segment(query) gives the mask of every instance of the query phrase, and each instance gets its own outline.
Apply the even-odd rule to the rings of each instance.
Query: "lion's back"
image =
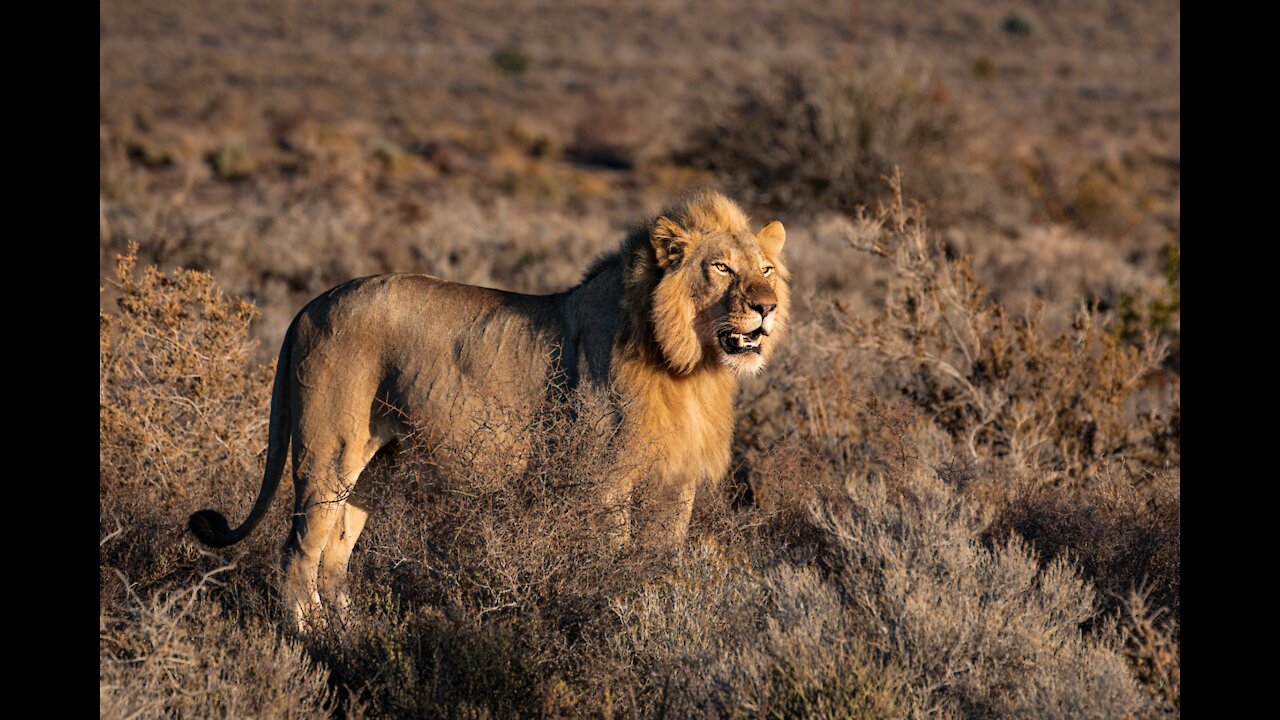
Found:
[[[433,423],[467,424],[468,416],[502,407],[518,412],[539,402],[554,377],[554,360],[563,335],[558,296],[532,296],[449,282],[425,275],[397,274],[361,278],[341,284],[317,297],[300,312],[290,332],[292,373],[299,412],[325,422],[337,422],[337,416],[355,413],[357,421],[393,409],[397,416]]]

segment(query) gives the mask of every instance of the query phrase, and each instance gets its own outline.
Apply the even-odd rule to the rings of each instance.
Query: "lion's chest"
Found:
[[[725,473],[729,465],[733,426],[732,385],[719,378],[681,378],[674,381],[650,383],[629,407],[628,417],[633,442],[642,446],[653,465],[653,475],[671,482],[699,481],[705,479],[717,479]]]

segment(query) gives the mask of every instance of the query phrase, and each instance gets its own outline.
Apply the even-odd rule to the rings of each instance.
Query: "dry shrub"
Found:
[[[1135,585],[1149,592],[1120,618],[1086,620],[1100,636],[1114,629],[1151,699],[1138,715],[1178,709],[1176,484],[1156,492],[1139,479],[1179,460],[1176,405],[1108,384],[1106,367],[1063,373],[1073,358],[1117,355],[1089,329],[1061,333],[1079,295],[1100,299],[1121,316],[1108,330],[1126,348],[1152,329],[1178,342],[1177,276],[1166,295],[1150,267],[1164,232],[1178,233],[1177,13],[1139,5],[1108,18],[1090,10],[1034,17],[1033,43],[991,42],[1005,11],[962,13],[940,3],[905,25],[894,3],[799,7],[772,1],[746,13],[735,3],[688,4],[678,12],[537,3],[441,13],[410,2],[379,3],[370,15],[332,2],[303,15],[267,6],[146,2],[103,6],[101,218],[103,258],[133,238],[158,262],[208,267],[230,291],[253,294],[265,316],[251,331],[275,344],[304,300],[351,275],[412,270],[525,292],[557,291],[577,281],[581,259],[605,248],[640,206],[655,208],[700,172],[650,160],[693,131],[709,162],[753,204],[778,204],[813,302],[773,365],[743,399],[738,456],[756,505],[739,508],[721,494],[700,494],[692,542],[667,564],[582,548],[567,452],[541,451],[553,470],[526,478],[487,468],[447,490],[412,451],[361,480],[394,479],[352,559],[356,608],[348,634],[329,630],[305,647],[336,662],[328,687],[349,685],[383,716],[886,716],[935,715],[1066,714],[1090,682],[1077,663],[1095,652],[1099,669],[1115,668],[1115,652],[1077,632],[1078,582],[1048,581],[1066,600],[1045,598],[1010,531],[1031,539],[1045,576],[1069,560],[1095,585],[1100,605],[1112,608]],[[289,507],[285,491],[259,531],[229,552],[238,566],[201,598],[172,635],[128,593],[178,598],[221,560],[197,553],[181,529],[191,509],[216,505],[242,517],[259,485],[269,383],[238,354],[240,320],[206,326],[198,286],[187,300],[158,284],[148,311],[112,315],[103,343],[101,511],[104,633],[102,715],[201,714],[182,694],[203,671],[231,698],[267,698],[286,687],[296,708],[326,714],[321,668],[291,655],[297,643],[278,641],[271,589]],[[934,225],[946,228],[1010,312],[973,321],[980,343],[953,344],[945,321],[914,337],[886,313],[878,351],[820,312],[833,297],[859,313],[892,263],[866,271],[833,241],[837,220],[790,221],[794,209],[852,207],[882,196],[879,175],[901,164]],[[884,56],[893,44],[940,64],[952,93],[925,72],[822,75],[852,54]],[[494,70],[487,50],[508,43],[495,17],[517,22],[539,61],[516,79]],[[864,536],[890,538],[851,560],[841,535],[814,524],[811,503]],[[754,86],[744,49],[808,64]],[[893,284],[944,287],[955,266],[936,253],[936,273],[897,277]],[[254,707],[205,699],[227,716],[284,715],[269,698]],[[999,72],[977,85],[958,76],[979,53]],[[1010,318],[1023,308],[1017,294],[1045,299],[1044,322]],[[703,112],[717,85],[743,87],[735,102]],[[183,660],[194,643],[217,667],[164,661],[166,647]],[[529,139],[503,136],[509,122],[547,124]],[[977,393],[932,362],[914,357],[915,344],[948,363]],[[1063,426],[1048,425],[1039,398],[1065,412]],[[626,98],[636,112],[621,121],[609,97]],[[600,104],[578,102],[593,87],[608,89]],[[973,609],[976,629],[954,622],[959,609]],[[982,211],[959,219],[947,209],[959,203]],[[973,503],[953,517],[928,507]],[[925,613],[901,597],[936,601]],[[271,119],[290,108],[311,120]],[[193,377],[218,385],[192,395]],[[575,166],[575,158],[632,170]],[[1054,345],[1079,336],[1080,352]],[[1088,30],[1090,50],[1069,41]],[[515,73],[521,57],[496,59]],[[1037,663],[1058,642],[1062,656]],[[707,116],[723,122],[696,135]]]
[[[868,319],[841,312],[851,338],[888,368],[877,383],[900,394],[950,436],[953,456],[933,468],[951,484],[981,501],[997,514],[985,533],[989,541],[1005,542],[1011,530],[1034,546],[1046,571],[1059,561],[1070,561],[1095,585],[1107,617],[1114,617],[1132,588],[1147,587],[1157,607],[1173,610],[1171,627],[1177,628],[1180,586],[1180,504],[1175,467],[1180,458],[1180,405],[1176,380],[1161,389],[1165,343],[1146,332],[1122,340],[1108,318],[1086,307],[1078,311],[1070,331],[1053,333],[1034,309],[1028,316],[1012,317],[974,280],[967,258],[949,259],[942,245],[928,236],[919,211],[905,209],[896,179],[892,201],[872,216],[859,212],[851,230],[852,246],[889,260],[895,273],[887,288],[884,314]],[[913,433],[917,454],[931,443],[919,432]]]
[[[1180,717],[1180,650],[1176,637],[1178,626],[1175,620],[1162,620],[1163,609],[1149,609],[1146,590],[1130,590],[1121,618],[1122,626],[1126,632],[1125,652],[1152,698],[1151,715]]]
[[[1153,289],[1145,292],[1140,289],[1123,294],[1119,299],[1118,321],[1113,329],[1115,335],[1123,339],[1130,339],[1145,333],[1157,333],[1168,340],[1170,349],[1166,365],[1176,372],[1180,371],[1180,236],[1176,233],[1169,236],[1165,250],[1162,282]]]
[[[360,717],[359,707],[341,707],[329,682],[329,671],[311,659],[298,642],[280,638],[277,631],[256,623],[243,624],[226,617],[205,597],[216,573],[232,569],[229,565],[207,574],[188,587],[155,594],[145,600],[131,593],[127,603],[103,610],[100,619],[100,715],[105,718],[146,717],[198,718],[255,717],[290,718],[330,718],[340,709],[349,717]]]
[[[1016,538],[993,548],[983,543],[984,510],[916,462],[906,472],[886,471],[885,477],[853,481],[844,495],[810,503],[808,540],[820,551],[807,562],[767,532],[750,541],[726,545],[704,539],[694,542],[665,575],[611,601],[615,621],[606,623],[616,679],[627,691],[613,707],[637,707],[643,716],[718,717],[1120,717],[1149,710],[1150,704],[1131,674],[1113,624],[1088,633],[1083,627],[1097,616],[1092,589],[1064,556],[1042,567],[1029,545]]]
[[[1127,404],[1149,374],[1161,366],[1166,346],[1151,337],[1136,345],[1123,343],[1108,332],[1106,319],[1088,307],[1078,310],[1070,332],[1051,333],[1034,309],[1026,316],[1014,317],[988,298],[966,259],[950,260],[938,240],[927,233],[921,211],[903,205],[901,183],[896,176],[890,184],[892,199],[870,216],[860,208],[849,231],[852,247],[889,260],[896,274],[888,286],[883,315],[868,319],[847,314],[846,326],[858,344],[897,371],[896,382],[916,406],[936,418],[970,460],[997,460],[1018,475],[1028,473],[1050,481],[1079,483],[1088,480],[1107,462],[1127,460],[1156,467],[1168,460],[1163,440],[1176,416],[1166,412],[1135,416]]]
[[[808,66],[780,67],[763,78],[739,86],[736,100],[713,115],[716,119],[695,134],[697,162],[722,175],[732,184],[734,193],[752,202],[793,211],[822,208],[850,212],[878,197],[882,176],[891,172],[895,164],[908,168],[909,176],[938,185],[950,177],[943,163],[955,156],[964,134],[958,109],[936,90],[939,82],[931,73],[896,66],[853,73],[839,67],[817,73]],[[912,188],[933,197],[944,195],[942,187]]]
[[[853,627],[877,628],[866,640],[908,673],[910,689],[949,687],[956,696],[938,702],[963,716],[994,714],[1049,716],[1062,712],[1098,716],[1120,715],[1116,707],[1150,712],[1165,699],[1168,674],[1138,674],[1155,705],[1135,696],[1124,666],[1116,612],[1132,587],[1145,587],[1156,608],[1173,608],[1173,623],[1152,626],[1175,639],[1180,573],[1177,471],[1179,407],[1176,388],[1156,388],[1164,345],[1147,337],[1121,343],[1104,317],[1085,308],[1070,331],[1056,333],[1038,316],[1014,318],[975,282],[966,258],[953,258],[927,234],[918,210],[906,210],[896,181],[892,201],[872,216],[858,212],[849,232],[853,246],[890,262],[883,309],[858,314],[836,299],[829,316],[815,314],[793,329],[806,348],[778,357],[768,388],[744,398],[747,418],[786,411],[790,423],[740,423],[740,451],[755,500],[779,520],[807,498],[818,514],[820,536],[794,527],[771,541],[787,540],[794,560],[812,553],[839,568],[856,568],[846,599],[862,617]],[[829,492],[853,480],[854,509],[844,517],[840,497]],[[1080,687],[1104,688],[1095,705]],[[966,622],[990,612],[990,620],[969,627]],[[1031,662],[1044,674],[1017,670]],[[1006,621],[1027,636],[1000,629]],[[995,665],[969,667],[976,657]]]
[[[344,631],[321,637],[315,647],[342,679],[382,713],[406,717],[453,715],[496,717],[567,713],[580,702],[563,677],[575,678],[580,686],[592,647],[581,640],[588,625],[601,616],[610,596],[643,577],[648,557],[611,548],[609,516],[599,505],[604,481],[628,469],[614,451],[614,422],[608,411],[581,398],[563,399],[551,388],[546,402],[532,413],[489,401],[482,412],[440,419],[404,418],[413,428],[390,464],[374,468],[355,493],[375,508],[352,561],[353,585],[371,591],[373,602],[357,609]],[[464,442],[443,440],[431,428],[441,422],[466,428]]]
[[[328,717],[338,708],[327,670],[315,664],[298,643],[280,640],[272,589],[276,585],[278,536],[261,532],[233,551],[243,557],[234,573],[215,576],[220,559],[202,551],[185,536],[186,517],[194,508],[244,499],[246,507],[258,489],[262,472],[258,457],[265,442],[271,369],[250,362],[254,346],[247,329],[255,313],[252,305],[220,293],[209,274],[182,270],[167,275],[151,266],[135,278],[136,248],[116,261],[119,312],[100,314],[100,490],[101,713],[107,717],[227,717],[231,716]],[[268,524],[283,525],[286,511],[279,502]]]
[[[641,139],[630,117],[631,113],[623,99],[595,94],[585,102],[573,127],[572,140],[566,148],[566,156],[574,161],[589,165],[596,165],[614,169],[631,169],[641,158]]]
[[[893,665],[876,662],[855,639],[837,593],[812,569],[783,564],[768,570],[760,569],[742,551],[704,540],[690,548],[671,573],[610,605],[619,625],[607,641],[626,669],[627,688],[644,716],[873,718],[902,716],[905,678]]]
[[[1016,158],[1017,181],[1011,189],[1029,198],[1032,219],[1073,226],[1090,234],[1124,242],[1132,242],[1144,232],[1143,223],[1153,215],[1152,211],[1161,201],[1159,192],[1153,192],[1156,179],[1148,167],[1159,160],[1140,150],[1127,149],[1114,156],[1087,160],[1088,155],[1056,156],[1040,148]]]
[[[1171,613],[1175,624],[1180,615],[1180,502],[1177,476],[1159,472],[1137,485],[1118,468],[1107,468],[1090,487],[1071,491],[1036,485],[1020,492],[1003,508],[986,533],[996,539],[1012,531],[1032,541],[1046,561],[1068,553],[1097,587],[1100,600],[1109,611],[1123,610],[1132,591],[1145,587],[1144,601]]]
[[[333,668],[335,678],[352,689],[355,698],[369,706],[376,717],[525,717],[539,714],[550,662],[557,658],[547,652],[537,624],[486,620],[475,616],[451,617],[425,605],[381,591],[356,609],[346,626],[315,632],[307,639],[310,652]]]
[[[967,255],[984,282],[991,289],[990,298],[1010,309],[1040,306],[1047,327],[1057,330],[1069,327],[1071,316],[1084,297],[1099,307],[1116,308],[1116,317],[1110,328],[1128,342],[1142,342],[1142,329],[1153,327],[1153,323],[1126,320],[1125,297],[1142,298],[1163,295],[1166,284],[1144,267],[1134,264],[1131,250],[1110,240],[1085,234],[1062,225],[1047,225],[1027,229],[1015,240],[1001,239],[994,243],[988,235],[952,228],[941,231],[940,235],[951,256]]]
[[[355,494],[373,509],[351,564],[354,605],[349,617],[307,637],[306,656],[275,634],[276,533],[259,532],[242,546],[244,565],[197,603],[194,585],[212,562],[181,537],[181,520],[207,496],[230,488],[250,499],[260,471],[252,445],[238,449],[243,470],[228,485],[156,464],[154,483],[108,481],[120,468],[103,460],[103,528],[103,713],[186,714],[185,682],[214,674],[218,713],[236,714],[244,697],[266,708],[286,696],[296,710],[330,711],[341,699],[382,717],[511,716],[1119,717],[1177,707],[1176,628],[1143,607],[1123,622],[1098,616],[1094,593],[1073,562],[1107,588],[1127,589],[1132,560],[1147,548],[1168,559],[1168,535],[1140,533],[1112,557],[1075,536],[1092,530],[1068,522],[1074,495],[1033,494],[1031,485],[991,524],[992,506],[971,490],[982,483],[1013,485],[1006,451],[986,434],[973,434],[981,463],[969,457],[965,434],[952,434],[951,416],[902,388],[964,354],[936,337],[949,326],[941,319],[916,322],[927,362],[885,364],[883,373],[855,380],[856,352],[882,352],[914,317],[899,298],[868,347],[860,351],[844,325],[796,331],[831,351],[780,357],[796,373],[777,382],[791,401],[772,428],[743,440],[758,504],[736,510],[721,488],[704,488],[689,542],[675,554],[612,549],[597,499],[606,481],[627,469],[616,453],[608,405],[548,390],[548,402],[530,412],[490,402],[478,416],[435,419],[472,430],[463,443],[442,443],[427,422],[407,417],[418,429],[363,476]],[[132,316],[138,338],[167,337],[179,364],[210,357],[198,339],[220,335],[202,324],[212,289],[196,282],[188,294],[157,280]],[[1121,482],[1091,521],[1119,533],[1125,522],[1154,530],[1159,519]],[[182,381],[156,368],[131,385],[104,384],[129,408]],[[955,265],[934,253],[931,279],[911,282],[954,290]],[[111,345],[112,367],[135,367],[152,344]],[[179,423],[167,442],[189,453],[208,437]],[[110,569],[121,568],[159,592],[143,604]],[[948,315],[983,329],[983,348],[1002,328],[979,312]],[[1146,566],[1156,594],[1178,587],[1176,566],[1157,572]],[[225,348],[246,347],[245,323],[231,313]],[[1019,538],[998,530],[1008,527],[1045,544],[1043,559]],[[189,500],[154,502],[160,488],[182,488]],[[119,445],[123,424],[104,424],[103,445]],[[945,309],[941,291],[914,291]],[[817,370],[834,368],[839,379],[821,383]],[[146,667],[135,681],[122,668]],[[967,383],[980,382],[970,364]],[[284,511],[270,525],[284,527]]]
[[[899,477],[897,490],[881,479],[854,483],[850,491],[851,507],[814,506],[813,521],[828,534],[830,552],[824,561],[861,637],[881,657],[891,658],[906,676],[908,691],[920,716],[938,713],[964,717],[1115,718],[1138,710],[1143,699],[1113,640],[1083,635],[1080,627],[1095,614],[1092,589],[1063,558],[1041,569],[1028,545],[1015,538],[990,550],[980,542],[981,512],[932,473],[918,471]]]
[[[607,480],[629,471],[628,459],[616,456],[616,417],[605,404],[565,395],[550,387],[543,402],[535,409],[511,407],[496,397],[482,404],[484,411],[445,418],[407,418],[412,430],[402,441],[395,463],[382,478],[370,480],[367,492],[376,506],[397,519],[376,541],[382,549],[429,570],[432,592],[442,597],[459,588],[473,604],[465,610],[485,614],[509,610],[517,613],[550,601],[569,600],[562,592],[582,587],[598,588],[614,574],[619,557],[610,550],[609,514],[600,504]],[[443,440],[431,427],[444,423],[463,429],[464,440]],[[428,539],[450,537],[448,544]],[[411,535],[397,534],[412,527]]]
[[[111,538],[100,548],[100,599],[105,607],[127,602],[127,590],[117,573],[127,574],[136,593],[184,585],[214,565],[185,535],[186,519],[193,509],[214,505],[236,510],[236,502],[247,508],[259,488],[262,472],[259,456],[265,448],[270,382],[274,368],[250,362],[256,344],[249,337],[249,324],[255,315],[253,305],[221,293],[208,273],[180,270],[168,275],[151,266],[135,278],[136,248],[117,259],[115,284],[119,292],[119,312],[100,311],[100,534]],[[234,550],[243,557],[234,579],[217,590],[242,609],[263,609],[275,580],[277,538],[262,532]],[[284,503],[278,503],[269,521],[282,522]]]
[[[135,279],[136,245],[116,261],[116,284],[120,293],[118,314],[100,311],[100,488],[103,493],[129,487],[148,487],[158,497],[186,497],[192,486],[204,484],[217,475],[257,474],[256,461],[268,418],[268,389],[275,368],[249,363],[254,344],[248,341],[247,329],[256,314],[252,304],[223,294],[208,273],[180,269],[170,276],[151,266]]]
[[[862,423],[881,427],[861,440],[872,473],[837,475],[845,461],[823,454],[831,446],[813,442],[815,434],[795,433],[776,451],[783,458],[761,458],[754,471],[794,494],[774,497],[772,507],[739,514],[740,522],[762,525],[757,532],[728,535],[728,544],[697,540],[666,575],[610,603],[621,625],[611,642],[630,691],[646,714],[687,716],[878,717],[1119,717],[1151,709],[1129,669],[1114,624],[1100,623],[1093,590],[1065,554],[1045,563],[1017,536],[991,547],[985,537],[991,509],[963,491],[954,478],[978,472],[970,468],[933,467],[933,451],[913,452],[920,438],[930,442],[929,423],[906,403],[862,402]],[[809,489],[803,529],[793,511],[804,490]]]
[[[701,501],[692,545],[673,555],[638,549],[613,550],[597,500],[603,481],[625,470],[615,452],[609,416],[587,403],[552,400],[532,424],[494,404],[477,417],[449,419],[476,429],[459,448],[439,442],[421,422],[394,464],[375,469],[364,498],[377,506],[352,563],[357,596],[367,598],[343,627],[326,631],[311,646],[339,678],[381,714],[406,717],[457,715],[478,717],[615,715],[703,717],[751,714],[832,717],[900,716],[904,682],[892,660],[876,659],[846,637],[853,632],[837,595],[816,570],[779,562],[786,550],[767,546],[779,522],[795,522],[795,517],[747,512],[733,514],[716,498]],[[514,434],[527,440],[511,448],[501,442]]]

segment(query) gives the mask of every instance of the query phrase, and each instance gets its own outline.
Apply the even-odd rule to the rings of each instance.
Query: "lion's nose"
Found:
[[[763,304],[754,304],[750,306],[759,313],[762,319],[766,317],[777,308],[776,303],[770,303],[766,304],[762,303]]]

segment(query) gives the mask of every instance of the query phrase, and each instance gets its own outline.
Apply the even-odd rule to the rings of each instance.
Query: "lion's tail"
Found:
[[[191,515],[188,522],[188,528],[201,543],[214,548],[224,547],[239,542],[253,530],[265,515],[278,489],[283,472],[290,440],[291,418],[288,382],[294,327],[291,323],[281,349],[274,378],[269,426],[268,450],[262,486],[253,508],[243,524],[232,530],[223,514],[209,509],[201,510]]]

